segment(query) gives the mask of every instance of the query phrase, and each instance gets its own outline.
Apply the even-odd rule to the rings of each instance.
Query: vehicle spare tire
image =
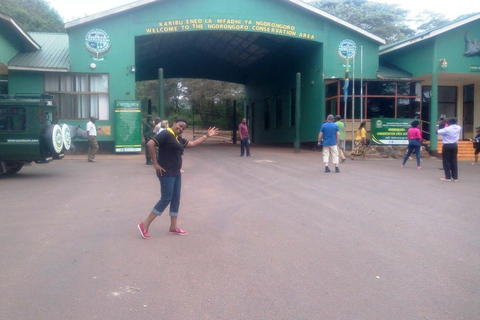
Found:
[[[46,140],[45,142],[47,147],[49,151],[56,154],[60,154],[62,152],[64,144],[63,139],[62,128],[57,124],[53,125],[50,125],[47,127],[46,136],[45,135]]]
[[[62,131],[63,145],[65,149],[65,150],[69,150],[71,146],[71,133],[69,128],[67,124],[63,124],[62,127]]]

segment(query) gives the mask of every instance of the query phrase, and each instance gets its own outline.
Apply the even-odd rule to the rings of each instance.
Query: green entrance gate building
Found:
[[[4,16],[0,21],[11,28],[0,39],[14,48],[5,53],[0,53],[4,68],[8,69],[8,92],[12,94],[23,92],[47,92],[55,95],[62,122],[85,125],[87,117],[96,116],[103,132],[98,140],[114,142],[117,136],[115,101],[135,101],[135,82],[158,79],[161,85],[164,78],[203,78],[244,84],[246,89],[245,114],[249,120],[256,143],[296,143],[316,141],[319,129],[327,114],[340,114],[347,119],[347,131],[351,131],[361,120],[382,117],[397,118],[422,118],[427,138],[437,139],[431,122],[435,121],[443,102],[438,97],[439,87],[452,86],[457,87],[455,105],[448,109],[448,115],[463,118],[468,112],[469,124],[465,126],[464,138],[472,136],[474,124],[480,125],[480,73],[480,55],[465,56],[465,34],[480,38],[480,15],[475,15],[420,38],[386,46],[384,40],[344,21],[297,0],[143,0],[66,23],[67,35],[25,33]],[[162,85],[159,87],[160,115],[164,116]],[[472,95],[469,101],[460,99],[464,87]],[[11,34],[19,35],[23,42],[12,40]],[[441,59],[448,61],[448,67],[442,68]],[[345,85],[344,77],[349,77],[349,86]]]

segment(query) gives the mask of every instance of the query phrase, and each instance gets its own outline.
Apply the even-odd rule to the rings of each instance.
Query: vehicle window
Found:
[[[26,128],[26,108],[0,108],[0,131],[24,131]]]
[[[0,108],[0,131],[3,131],[8,130],[9,126],[8,125],[8,109],[6,108]]]

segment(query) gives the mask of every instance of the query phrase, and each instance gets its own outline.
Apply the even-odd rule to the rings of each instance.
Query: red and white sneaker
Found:
[[[184,236],[187,235],[187,232],[183,230],[179,229],[181,228],[173,229],[170,228],[169,233],[173,235],[180,235]]]
[[[152,237],[148,234],[148,230],[144,229],[144,227],[143,222],[141,223],[137,226],[141,234],[144,239],[149,239]]]

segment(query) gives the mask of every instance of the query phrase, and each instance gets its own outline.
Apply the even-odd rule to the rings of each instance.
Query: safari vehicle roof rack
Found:
[[[32,99],[49,100],[53,100],[54,96],[52,94],[38,93],[18,93],[14,95],[2,94],[0,95],[0,99]]]
[[[54,96],[52,94],[38,93],[18,93],[16,94],[15,94],[14,98],[33,99],[54,100],[53,99]]]

